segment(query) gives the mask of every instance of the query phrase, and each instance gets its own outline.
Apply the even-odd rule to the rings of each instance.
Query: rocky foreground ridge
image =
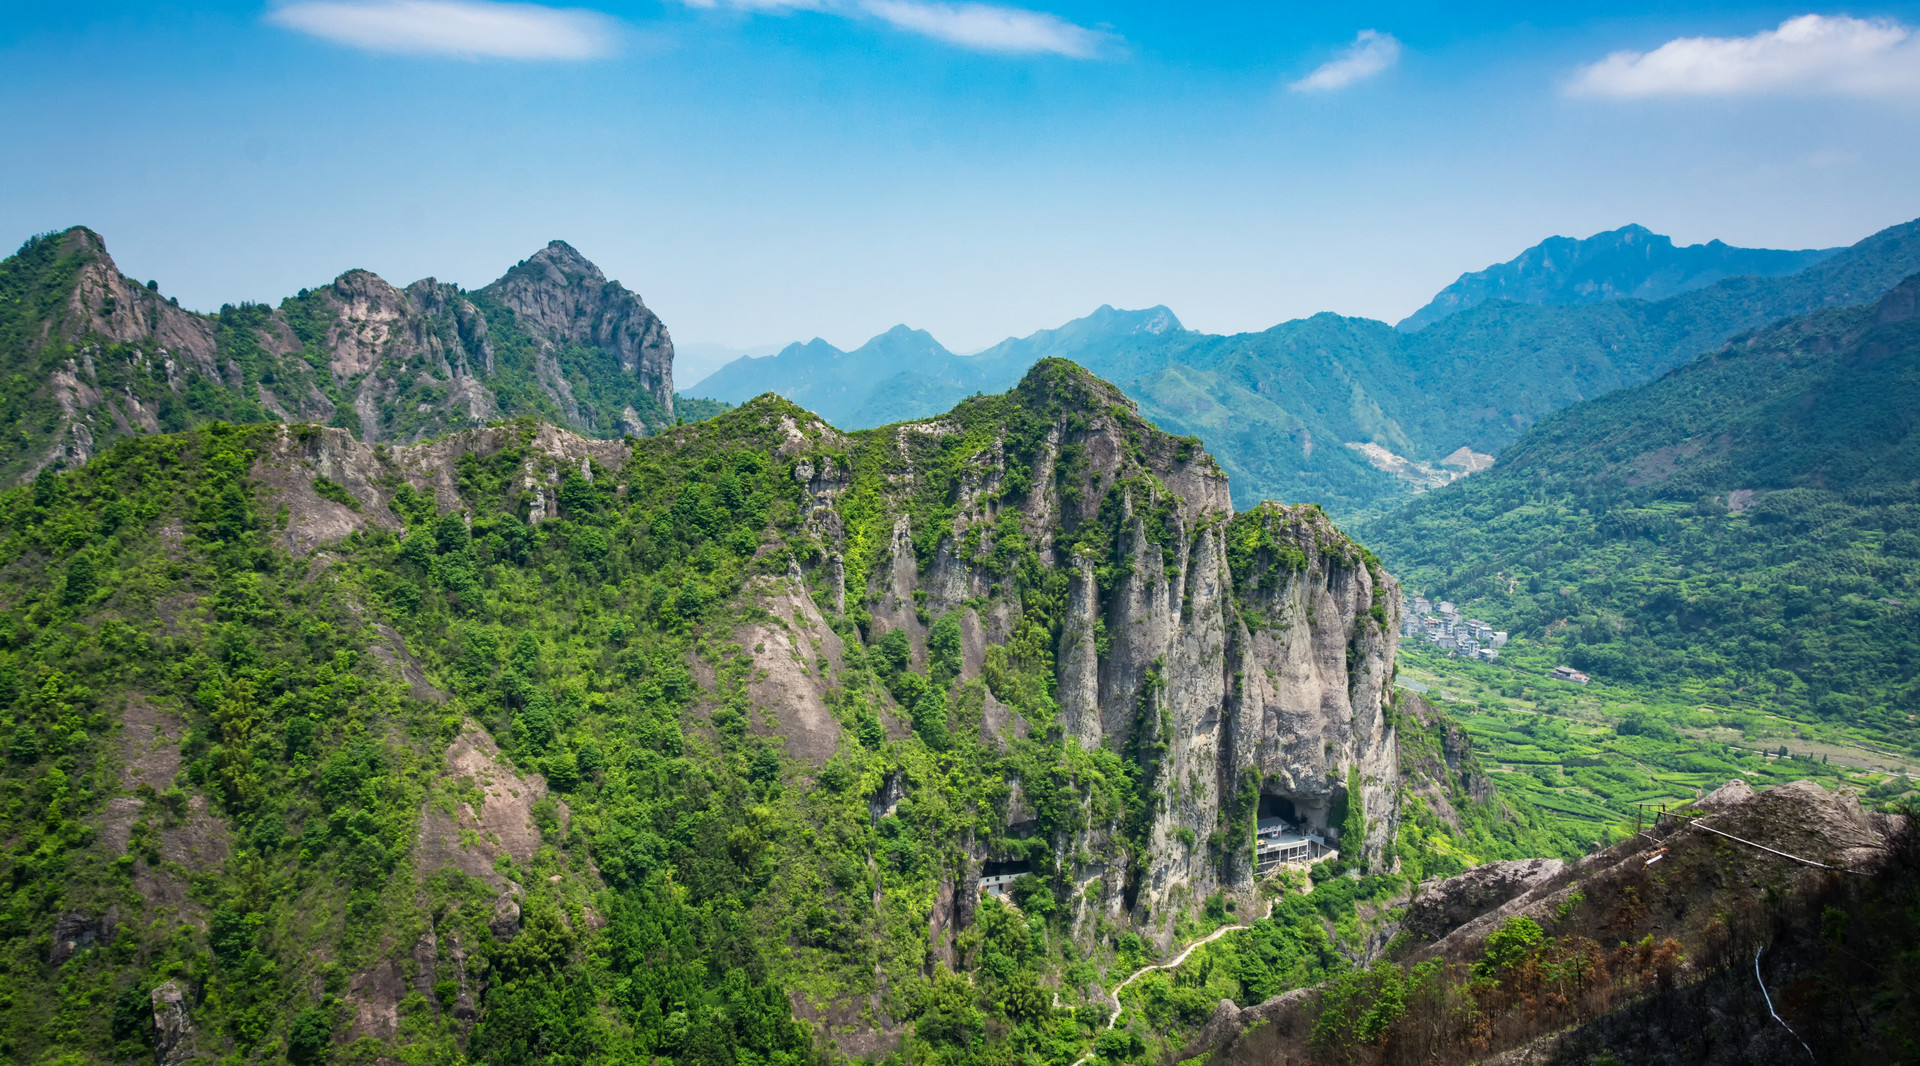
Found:
[[[1738,779],[1623,842],[1571,864],[1548,859],[1495,863],[1421,886],[1405,912],[1403,933],[1370,976],[1286,993],[1247,1010],[1223,1001],[1199,1037],[1178,1056],[1231,1064],[1454,1062],[1703,1064],[1902,1061],[1920,1005],[1910,986],[1920,922],[1913,891],[1920,882],[1920,840],[1905,818],[1863,812],[1855,796],[1803,781],[1757,792]]]
[[[486,287],[469,291],[428,277],[401,288],[361,269],[272,305],[228,305],[215,314],[195,314],[119,271],[98,233],[77,227],[33,239],[0,267],[0,287],[12,298],[0,311],[0,362],[29,386],[11,400],[15,437],[0,458],[0,476],[19,481],[53,465],[77,466],[119,437],[182,430],[209,420],[315,422],[344,427],[366,442],[414,441],[508,417],[534,415],[592,437],[644,435],[674,423],[673,346],[664,324],[642,301],[563,242],[554,241]]]

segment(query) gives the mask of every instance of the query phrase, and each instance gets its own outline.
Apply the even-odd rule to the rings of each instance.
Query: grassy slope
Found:
[[[1439,491],[1366,528],[1369,538],[1412,587],[1452,600],[1591,672],[1663,697],[1751,712],[1776,712],[1863,738],[1920,751],[1920,729],[1911,718],[1920,668],[1920,502],[1920,447],[1913,412],[1920,407],[1920,320],[1867,307],[1826,311],[1753,335],[1653,382],[1577,407],[1544,421],[1511,449],[1493,471]],[[1893,308],[1920,286],[1910,282],[1886,302]]]

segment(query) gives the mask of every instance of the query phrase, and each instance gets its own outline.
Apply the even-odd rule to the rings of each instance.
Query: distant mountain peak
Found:
[[[1779,276],[1795,273],[1841,250],[1831,249],[1784,250],[1736,248],[1716,239],[1699,245],[1676,246],[1672,239],[1636,223],[1577,239],[1563,236],[1550,237],[1505,263],[1462,275],[1425,306],[1398,324],[1400,331],[1413,332],[1455,313],[1494,299],[1537,305],[1589,304],[1624,298],[1659,300],[1740,275]]]
[[[1137,310],[1118,309],[1110,304],[1103,304],[1083,318],[1069,322],[1065,329],[1081,323],[1106,330],[1117,329],[1121,332],[1156,335],[1179,331],[1185,328],[1172,311],[1163,304]]]

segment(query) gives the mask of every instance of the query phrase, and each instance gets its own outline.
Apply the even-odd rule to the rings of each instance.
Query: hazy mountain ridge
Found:
[[[1395,327],[1411,333],[1461,310],[1495,299],[1537,305],[1587,304],[1629,298],[1657,301],[1734,276],[1780,276],[1797,272],[1843,249],[1776,250],[1731,247],[1716,239],[1702,245],[1676,246],[1671,239],[1635,224],[1580,239],[1556,236],[1535,245],[1508,262],[1463,275]]]
[[[31,240],[0,266],[0,361],[11,383],[4,398],[10,437],[0,457],[0,476],[16,478],[57,462],[78,463],[122,435],[179,430],[214,419],[240,422],[313,420],[350,428],[368,441],[406,441],[523,413],[542,416],[595,436],[648,432],[673,423],[672,342],[664,326],[645,304],[562,242],[555,241],[487,287],[470,291],[429,278],[400,289],[367,270],[352,270],[272,306],[232,304],[209,316],[187,311],[119,272],[97,233],[78,227]]]
[[[763,392],[775,392],[838,424],[864,428],[936,415],[971,393],[1003,391],[1017,381],[1036,361],[1052,355],[1070,359],[1093,344],[1109,349],[1125,337],[1137,335],[1152,337],[1183,329],[1164,306],[1131,313],[1105,306],[1056,330],[1043,330],[1024,338],[1010,338],[970,357],[953,354],[926,332],[900,324],[849,353],[821,339],[791,344],[774,355],[738,358],[685,390],[688,394],[741,403]]]
[[[975,356],[954,356],[927,336],[924,366],[905,366],[843,353],[822,341],[786,349],[787,360],[740,360],[688,391],[733,400],[772,390],[807,405],[814,375],[831,376],[833,395],[819,397],[850,427],[931,415],[972,392],[1005,389],[1042,354],[1070,358],[1123,388],[1157,426],[1206,439],[1232,477],[1239,507],[1270,498],[1318,502],[1345,522],[1383,514],[1411,496],[1429,479],[1395,476],[1349,445],[1376,444],[1411,467],[1436,465],[1460,450],[1497,455],[1535,421],[1557,409],[1647,380],[1739,333],[1817,309],[1873,301],[1920,267],[1920,221],[1881,231],[1788,277],[1732,277],[1657,302],[1628,298],[1576,305],[1536,305],[1489,299],[1411,334],[1383,323],[1322,313],[1255,333],[1221,336],[1186,330],[1165,307],[1133,312],[1103,308],[1066,326],[1003,342]],[[879,337],[856,353],[884,348]]]

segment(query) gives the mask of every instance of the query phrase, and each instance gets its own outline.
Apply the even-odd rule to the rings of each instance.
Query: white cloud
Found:
[[[1354,42],[1338,57],[1324,64],[1303,78],[1292,83],[1289,87],[1296,92],[1317,92],[1338,90],[1380,74],[1398,62],[1402,49],[1400,42],[1392,36],[1369,29],[1361,31]]]
[[[1864,19],[1809,14],[1786,20],[1776,29],[1736,38],[1691,37],[1672,40],[1649,52],[1619,51],[1579,70],[1567,90],[1576,95],[1634,98],[1686,95],[1705,96],[1806,93],[1870,96],[1910,95],[1920,91],[1920,39],[1912,29],[1888,18]]]
[[[706,9],[723,7],[755,11],[783,12],[799,10],[825,10],[826,4],[821,0],[682,0],[687,6]]]
[[[971,50],[999,54],[1052,54],[1075,58],[1094,58],[1112,39],[1109,35],[1082,27],[1048,13],[975,2],[949,3],[932,0],[682,0],[687,6],[699,8],[721,7],[778,14],[802,10],[821,11],[849,18],[873,17],[899,30],[920,35]]]
[[[487,0],[297,0],[271,10],[266,17],[270,23],[357,48],[381,52],[533,60],[548,59],[587,60],[612,53],[618,38],[618,24],[611,18],[593,11]]]
[[[1047,13],[976,3],[947,4],[909,0],[865,0],[861,9],[896,28],[973,50],[1006,54],[1053,54],[1074,58],[1090,58],[1098,53],[1103,36]]]

